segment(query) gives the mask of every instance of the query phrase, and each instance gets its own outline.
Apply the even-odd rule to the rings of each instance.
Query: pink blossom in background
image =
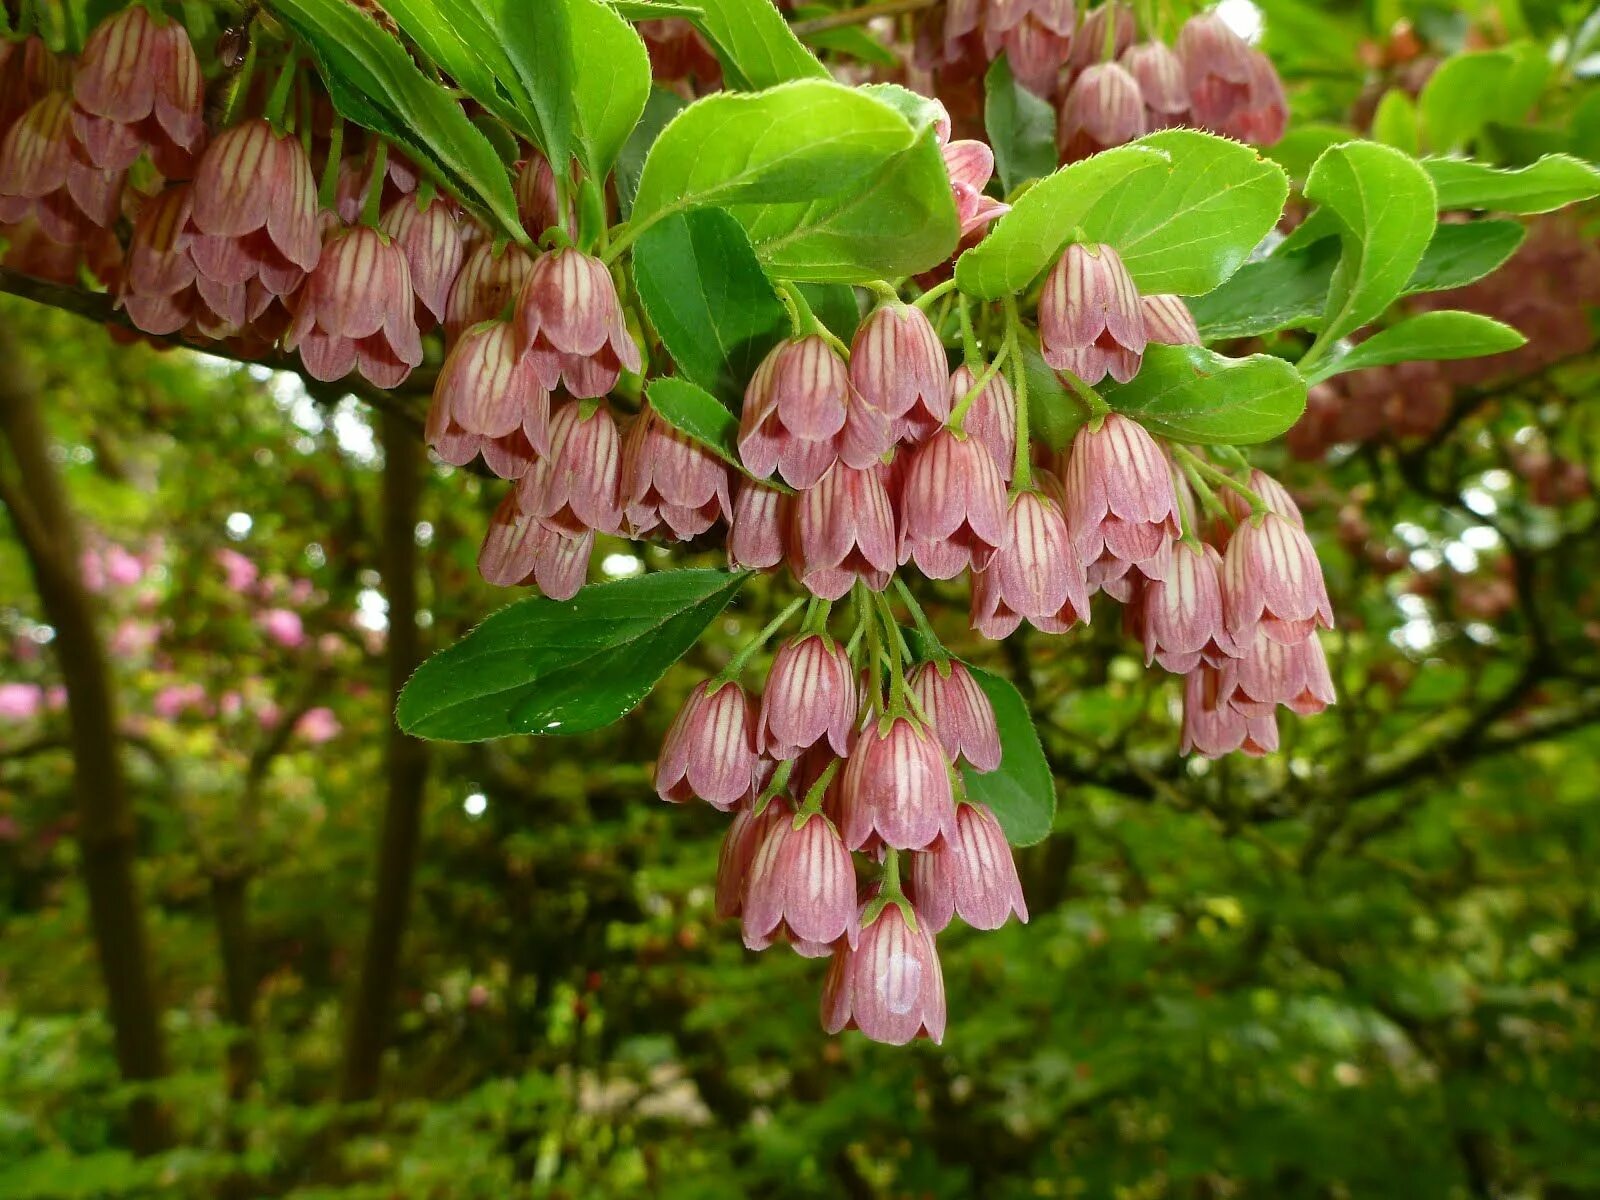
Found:
[[[341,732],[342,726],[330,708],[318,707],[309,710],[302,715],[295,727],[297,733],[313,744],[320,744],[330,741]]]
[[[44,691],[38,684],[18,683],[0,684],[0,719],[18,721],[30,719],[40,711],[44,698]]]
[[[131,619],[124,619],[117,627],[108,643],[108,647],[113,655],[121,657],[138,655],[146,652],[153,647],[159,636],[159,629],[156,625]]]
[[[223,569],[226,585],[230,591],[243,592],[250,590],[259,579],[259,570],[254,562],[243,554],[228,548],[221,548],[216,553],[216,561]]]
[[[219,711],[224,718],[230,719],[238,716],[243,708],[243,698],[238,691],[229,691],[222,696],[219,705]]]
[[[66,706],[67,698],[67,692],[64,685],[55,685],[46,689],[44,695],[46,708],[51,711],[60,711]]]
[[[157,691],[152,703],[152,708],[159,717],[170,720],[178,717],[186,711],[204,709],[206,697],[204,688],[200,683],[169,684]]]
[[[270,729],[276,726],[281,719],[281,710],[275,703],[268,701],[257,709],[257,719],[261,728]]]
[[[80,570],[85,588],[96,593],[103,591],[107,583],[104,567],[100,557],[94,550],[84,550],[80,556]]]
[[[345,645],[344,639],[339,635],[334,633],[325,633],[318,638],[317,647],[320,654],[324,657],[330,658],[339,654],[343,649]]]
[[[315,591],[315,586],[311,580],[302,578],[294,581],[290,586],[288,595],[291,602],[303,605],[310,601]]]
[[[145,570],[143,561],[120,546],[112,545],[106,551],[103,557],[106,580],[111,586],[129,587],[135,585],[142,579]]]
[[[287,609],[270,609],[261,614],[258,621],[262,629],[271,640],[287,648],[295,648],[304,644],[306,640],[303,624],[299,615]]]

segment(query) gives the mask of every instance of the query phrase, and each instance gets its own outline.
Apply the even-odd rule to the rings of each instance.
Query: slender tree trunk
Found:
[[[386,762],[387,796],[376,867],[376,887],[360,971],[347,1014],[340,1098],[348,1103],[369,1099],[376,1094],[392,1022],[392,1007],[418,849],[427,764],[426,743],[402,734],[390,721]],[[388,602],[388,649],[390,708],[421,659],[421,641],[417,626],[417,557],[415,535],[420,489],[421,450],[413,432],[399,418],[385,414],[382,425],[385,460],[383,479],[382,571]]]
[[[0,427],[18,469],[20,488],[3,492],[33,574],[46,617],[56,632],[52,643],[66,688],[82,871],[88,894],[91,926],[104,979],[119,1069],[128,1082],[147,1083],[166,1075],[166,1062],[160,1008],[154,988],[142,906],[134,869],[135,823],[122,769],[113,689],[95,621],[94,605],[79,572],[79,545],[65,491],[52,463],[34,382],[28,378],[9,330],[0,325]],[[129,1110],[129,1141],[136,1153],[152,1153],[172,1144],[167,1112],[152,1098],[135,1099]]]

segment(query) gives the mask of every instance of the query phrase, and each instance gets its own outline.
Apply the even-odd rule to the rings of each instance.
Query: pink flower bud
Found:
[[[1114,17],[1116,26],[1110,57],[1114,60],[1121,57],[1131,44],[1136,34],[1136,20],[1132,9],[1126,5],[1106,2],[1099,4],[1086,14],[1074,37],[1069,63],[1072,72],[1080,72],[1103,60],[1106,52],[1107,23]]]
[[[222,567],[227,590],[237,593],[247,593],[253,588],[259,577],[259,569],[253,561],[241,553],[228,548],[221,548],[215,554],[218,565]]]
[[[859,736],[847,762],[842,781],[843,823],[846,844],[852,849],[864,849],[875,836],[894,849],[922,849],[941,834],[953,834],[955,817],[949,765],[933,733],[908,717],[897,716],[872,722]]]
[[[307,710],[295,724],[295,733],[313,745],[320,745],[332,740],[341,732],[342,726],[331,709],[324,706],[320,706]]]
[[[508,243],[497,252],[492,242],[484,241],[467,253],[448,295],[443,323],[447,342],[452,342],[468,328],[483,321],[502,319],[521,291],[532,270],[533,262],[527,253],[514,243]]]
[[[527,158],[516,164],[516,199],[519,216],[526,231],[536,239],[559,224],[559,199],[554,172],[549,162],[541,152],[534,148]],[[569,238],[575,240],[578,234],[575,210],[570,214],[564,230]]]
[[[1070,163],[1089,157],[1106,149],[1131,142],[1147,132],[1146,107],[1138,82],[1127,70],[1113,61],[1086,67],[1072,84],[1062,108],[1058,142],[1063,160]]]
[[[863,401],[892,419],[894,440],[922,441],[943,424],[949,413],[947,366],[943,346],[927,317],[916,306],[888,303],[878,308],[861,324],[853,338],[848,377]]]
[[[825,634],[809,634],[784,642],[775,653],[762,698],[760,714],[760,743],[770,756],[781,761],[796,759],[802,752],[825,739],[838,757],[847,754],[859,702],[854,671],[843,647]]]
[[[643,536],[664,523],[675,539],[684,540],[703,534],[719,518],[732,517],[727,466],[701,444],[668,426],[647,403],[622,444],[621,492],[626,524],[633,536]]]
[[[1257,626],[1270,639],[1291,645],[1310,636],[1315,627],[1333,628],[1333,615],[1320,564],[1306,533],[1284,517],[1271,512],[1242,522],[1233,533],[1224,556],[1223,593],[1228,632],[1241,646],[1251,646]]]
[[[337,381],[358,367],[361,375],[380,388],[396,388],[422,360],[422,348],[414,314],[409,268],[404,253],[383,232],[365,225],[334,233],[325,243],[320,260],[298,295],[294,318],[284,339],[285,350],[298,350],[309,374],[320,381]]]
[[[1225,627],[1220,577],[1222,561],[1214,547],[1186,541],[1174,545],[1170,570],[1164,579],[1150,581],[1143,590],[1139,609],[1147,665],[1156,660],[1166,670],[1176,674],[1189,674],[1203,661],[1219,667],[1238,649]]]
[[[776,489],[742,477],[736,483],[727,544],[730,567],[746,570],[766,570],[783,562],[792,506],[791,497]]]
[[[97,231],[112,227],[118,216],[123,173],[97,169],[83,160],[77,150],[70,122],[71,101],[64,91],[50,91],[31,105],[0,141],[0,223],[19,224],[32,217],[46,237],[58,243],[75,244],[89,241]]]
[[[995,373],[983,387],[967,410],[963,428],[968,436],[984,445],[994,459],[1003,480],[1008,483],[1012,480],[1015,464],[1017,428],[1016,396],[1003,373]],[[953,374],[950,381],[950,404],[952,408],[959,404],[978,381],[968,366],[960,366]]]
[[[1148,578],[1162,578],[1170,561],[1170,542],[1178,533],[1176,506],[1168,461],[1151,436],[1135,421],[1114,413],[1082,427],[1075,437],[1063,476],[1063,498],[1067,524],[1085,566],[1091,568],[1090,583],[1096,585],[1122,576],[1130,568],[1137,568]]]
[[[940,933],[957,914],[973,929],[998,930],[1014,912],[1022,923],[1028,922],[1027,908],[1012,853],[997,819],[986,805],[962,804],[957,811],[955,836],[937,841],[927,851],[910,856],[908,890],[920,922],[925,923],[930,933]]]
[[[861,400],[851,385],[846,365],[820,336],[814,335],[782,342],[763,360],[747,386],[739,434],[739,454],[749,473],[764,479],[776,472],[791,488],[812,488],[841,457],[855,468],[870,466],[890,445],[888,415]]]
[[[419,326],[424,314],[431,318],[428,327],[445,319],[449,295],[462,266],[465,250],[457,219],[449,204],[436,196],[421,205],[415,195],[398,198],[383,214],[380,228],[400,249],[408,263],[412,288],[418,307]]]
[[[730,919],[741,915],[752,863],[767,835],[776,825],[792,822],[794,810],[782,796],[772,798],[759,815],[755,813],[753,802],[738,804],[719,853],[715,894],[715,913],[719,918]]]
[[[1003,49],[1018,81],[1038,94],[1049,95],[1054,89],[1057,74],[1068,58],[1076,23],[1076,12],[1073,0],[1000,0],[989,6],[984,14],[984,46],[987,58],[993,60]]]
[[[838,942],[855,943],[857,930],[856,876],[852,858],[829,818],[815,813],[771,824],[751,863],[742,909],[743,939],[748,950],[764,950],[776,940],[789,940],[798,952],[807,957],[826,956]]]
[[[1218,126],[1217,131],[1242,141],[1262,145],[1270,145],[1280,140],[1286,131],[1288,119],[1288,105],[1281,80],[1271,60],[1262,52],[1251,48],[1248,55],[1249,65],[1248,93],[1244,102],[1234,110],[1230,116]]]
[[[271,609],[262,613],[258,620],[263,631],[269,639],[281,646],[288,648],[296,648],[304,644],[306,640],[302,620],[297,613],[284,609]]]
[[[538,461],[517,483],[521,510],[572,536],[589,529],[607,533],[619,533],[622,515],[620,495],[621,444],[612,415],[604,403],[597,406],[586,417],[580,402],[570,401],[557,407],[551,421],[549,454]]]
[[[536,585],[547,598],[559,601],[570,599],[584,586],[595,534],[590,529],[574,535],[549,527],[537,519],[523,514],[517,503],[517,493],[512,491],[501,501],[491,519],[478,559],[479,573],[489,584],[506,587]]]
[[[901,1046],[920,1035],[941,1043],[946,1023],[946,1000],[942,975],[933,936],[921,921],[913,928],[899,902],[886,904],[873,921],[861,929],[857,947],[836,950],[822,989],[821,1026],[831,1035],[853,1027],[874,1041]]]
[[[258,280],[270,296],[285,296],[298,288],[306,273],[316,268],[321,252],[317,218],[317,191],[311,164],[297,137],[277,134],[268,122],[258,117],[223,131],[206,149],[199,162],[193,186],[193,224],[197,233],[190,252],[201,275],[219,284],[238,284]]]
[[[1167,345],[1201,345],[1202,341],[1193,317],[1181,297],[1171,294],[1141,296],[1141,308],[1149,342]]]
[[[1248,104],[1252,71],[1249,45],[1233,31],[1215,10],[1191,16],[1179,33],[1175,51],[1183,62],[1193,118],[1203,128],[1220,130],[1237,109]]]
[[[167,178],[185,177],[204,136],[204,82],[200,65],[183,24],[152,15],[143,5],[133,5],[106,18],[89,34],[72,83],[76,109],[71,117],[76,136],[89,163],[104,170],[128,169],[143,150],[148,150],[158,170]]]
[[[926,577],[950,580],[969,568],[982,571],[1007,537],[1006,486],[989,450],[974,437],[962,437],[945,428],[911,454],[901,495],[900,510],[899,562],[914,561]]]
[[[446,356],[435,385],[432,404],[442,410],[442,417],[430,419],[436,424],[442,420],[451,430],[484,438],[502,438],[521,428],[537,451],[549,450],[549,396],[536,380],[526,358],[517,353],[514,327],[506,320],[475,325],[460,338]]]
[[[707,679],[698,684],[666,735],[657,764],[656,791],[663,800],[681,804],[695,795],[725,812],[752,790],[756,767],[756,715],[754,705],[737,683]]]
[[[995,163],[992,149],[983,142],[975,140],[948,141],[948,128],[941,139],[942,153],[957,209],[960,236],[964,239],[985,228],[993,221],[1010,211],[1010,206],[988,196],[984,191],[993,175]]]
[[[1248,479],[1248,486],[1260,496],[1269,511],[1281,516],[1299,529],[1304,530],[1303,515],[1296,501],[1283,484],[1265,472],[1257,468],[1252,470]],[[1243,524],[1251,515],[1250,502],[1241,494],[1230,488],[1220,488],[1220,501],[1236,523]]]
[[[1249,718],[1271,718],[1276,705],[1283,704],[1299,715],[1315,715],[1336,701],[1336,693],[1321,643],[1314,633],[1295,643],[1287,645],[1259,632],[1240,658],[1231,677],[1233,689],[1230,701],[1233,707]]]
[[[1190,102],[1183,62],[1173,50],[1162,42],[1148,41],[1131,46],[1120,56],[1120,64],[1137,82],[1146,110],[1146,124],[1150,131],[1182,126],[1186,123]]]
[[[815,595],[832,601],[843,597],[858,577],[876,592],[886,587],[896,567],[894,513],[878,471],[854,469],[842,463],[831,468],[819,482],[797,498],[789,555],[791,568],[804,586]]]
[[[974,577],[971,593],[971,626],[988,639],[1001,640],[1013,633],[1023,619],[1048,632],[1065,632],[1075,621],[1088,619],[1088,599],[1082,562],[1074,548],[1057,502],[1040,492],[1027,490],[1014,498],[1009,508],[1007,537],[986,568]]]
[[[1039,324],[1045,361],[1056,369],[1069,371],[1089,385],[1097,384],[1108,374],[1118,382],[1128,382],[1137,373],[1147,338],[1138,292],[1118,253],[1108,245],[1088,246],[1076,243],[1069,245],[1047,277],[1039,304]]]
[[[606,266],[599,260],[570,247],[544,254],[535,263],[517,301],[518,333],[542,385],[553,391],[560,382],[576,398],[591,398],[606,395],[614,386],[623,369],[637,373],[643,365],[639,350],[627,328],[614,283]]]
[[[909,680],[910,689],[952,763],[962,758],[978,772],[992,771],[1000,765],[1002,751],[995,715],[989,699],[965,665],[953,659],[947,662],[948,674],[944,674],[937,663],[927,661],[916,668]]]
[[[1224,671],[1204,663],[1185,676],[1181,754],[1197,752],[1208,758],[1219,758],[1241,748],[1249,756],[1258,757],[1278,749],[1278,733],[1275,720],[1271,715],[1260,718],[1247,717],[1228,702]]]

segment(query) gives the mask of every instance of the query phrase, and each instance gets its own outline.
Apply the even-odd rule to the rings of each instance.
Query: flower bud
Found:
[[[1180,296],[1169,294],[1141,296],[1141,309],[1149,342],[1167,345],[1202,345],[1201,339],[1193,317]]]
[[[201,68],[183,24],[154,15],[142,5],[132,5],[102,20],[89,35],[73,79],[73,128],[87,162],[103,170],[125,170],[147,149],[158,170],[168,178],[185,178],[204,138],[204,83]]]
[[[938,933],[947,927],[954,915],[959,915],[972,929],[998,930],[1014,912],[1023,924],[1028,920],[1027,908],[1012,853],[997,819],[986,805],[963,804],[958,808],[955,836],[938,840],[927,851],[911,855],[908,889],[920,922],[926,924],[930,933]]]
[[[1007,531],[1005,484],[990,452],[975,438],[960,436],[944,428],[911,454],[900,501],[899,562],[915,560],[922,573],[932,579],[953,579],[969,568],[982,571],[1004,541]]]
[[[1069,63],[1070,70],[1075,73],[1082,71],[1103,60],[1106,52],[1107,25],[1114,17],[1116,28],[1113,37],[1111,60],[1119,59],[1130,46],[1137,31],[1135,16],[1131,8],[1124,4],[1106,2],[1098,5],[1086,14],[1074,37]]]
[[[860,735],[848,759],[842,781],[843,831],[848,848],[863,849],[877,837],[886,845],[898,849],[922,849],[941,834],[953,834],[955,817],[949,765],[938,741],[926,727],[903,715],[873,721]]]
[[[739,456],[751,475],[766,479],[776,472],[791,488],[812,488],[839,459],[855,469],[869,466],[891,446],[888,414],[861,399],[851,384],[847,367],[819,335],[783,341],[763,360],[747,386],[739,434]]]
[[[825,739],[836,755],[843,756],[848,752],[859,703],[855,675],[845,648],[825,634],[809,634],[784,642],[775,654],[762,697],[760,715],[760,744],[768,755],[781,761],[796,759],[802,752]]]
[[[782,796],[772,798],[759,815],[755,813],[753,802],[739,803],[720,850],[716,877],[715,912],[719,918],[727,919],[740,916],[752,864],[758,849],[775,826],[793,821],[793,810]]]
[[[200,274],[219,284],[237,284],[258,280],[271,296],[285,296],[295,291],[320,258],[317,192],[311,164],[298,138],[278,134],[265,119],[255,118],[221,132],[203,152],[194,178],[192,219],[196,234],[191,251]]]
[[[788,940],[804,957],[826,956],[838,942],[855,943],[858,917],[854,862],[831,821],[821,814],[803,814],[788,821],[774,822],[765,833],[752,861],[742,907],[743,939],[748,950],[764,950],[776,940]]]
[[[1250,96],[1252,72],[1249,47],[1214,10],[1192,16],[1180,31],[1175,50],[1183,63],[1193,119],[1203,128],[1220,131],[1237,109],[1247,104]]]
[[[1090,246],[1076,243],[1069,245],[1048,276],[1039,303],[1039,324],[1044,358],[1054,369],[1070,371],[1087,384],[1097,384],[1108,374],[1118,382],[1127,383],[1137,373],[1147,338],[1138,291],[1116,251],[1107,245]]]
[[[447,342],[453,343],[466,329],[483,321],[503,319],[532,271],[533,262],[527,253],[514,243],[505,244],[497,253],[492,242],[484,241],[467,253],[448,294],[443,322]]]
[[[1120,56],[1120,64],[1137,82],[1145,107],[1147,128],[1152,131],[1183,126],[1187,121],[1190,103],[1183,62],[1173,50],[1162,42],[1148,41],[1131,46]]]
[[[1040,491],[1026,491],[1011,501],[1006,539],[984,570],[974,576],[971,592],[971,626],[988,639],[1001,640],[1013,633],[1023,619],[1048,632],[1065,632],[1076,620],[1088,618],[1088,599],[1082,562],[1074,548],[1057,502]]]
[[[1258,468],[1252,468],[1247,484],[1264,502],[1267,510],[1284,518],[1299,529],[1304,530],[1304,518],[1298,504],[1282,483]],[[1251,515],[1250,501],[1232,488],[1223,488],[1218,490],[1221,503],[1237,524],[1245,522]]]
[[[419,326],[427,314],[429,327],[445,319],[449,294],[462,267],[465,251],[457,220],[448,203],[436,196],[423,205],[413,194],[397,199],[383,215],[379,228],[400,248],[408,263],[412,289],[417,303]]]
[[[703,534],[719,517],[730,518],[732,510],[726,466],[703,446],[665,423],[648,403],[631,426],[622,450],[621,493],[626,525],[634,537],[652,532],[663,522],[676,540],[685,540]]]
[[[844,596],[859,577],[874,591],[884,590],[896,566],[894,515],[887,493],[876,469],[859,470],[839,462],[815,486],[802,493],[796,501],[793,538],[789,549],[790,567],[808,590],[823,599],[836,600]]]
[[[298,350],[309,375],[322,381],[337,381],[358,367],[361,375],[380,388],[395,388],[422,362],[422,348],[414,314],[409,268],[404,253],[383,232],[365,225],[334,233],[325,244],[318,263],[299,294],[293,320],[283,341],[286,351]]]
[[[730,567],[744,570],[766,570],[783,562],[792,506],[792,498],[779,490],[741,476],[735,486],[727,545]]]
[[[516,198],[518,213],[524,228],[533,238],[538,239],[548,230],[559,225],[559,197],[554,172],[544,154],[535,148],[527,158],[516,164]],[[577,237],[576,211],[570,214],[564,230],[570,240]]]
[[[821,1018],[824,1031],[833,1034],[855,1027],[872,1040],[893,1045],[902,1045],[921,1035],[941,1043],[946,1023],[946,1000],[941,969],[932,935],[921,921],[913,927],[898,901],[886,904],[874,919],[860,930],[857,947],[836,950],[823,986]]]
[[[886,304],[873,311],[858,329],[852,343],[849,378],[860,398],[892,420],[894,440],[923,441],[942,425],[949,413],[947,364],[942,344],[927,317],[912,305]]]
[[[557,407],[550,424],[550,450],[517,483],[522,510],[573,536],[586,530],[619,533],[622,515],[620,492],[621,444],[612,415],[604,403],[596,406],[586,415],[580,402],[570,401]]]
[[[551,391],[560,383],[577,399],[604,396],[613,388],[623,369],[637,373],[643,365],[639,350],[628,329],[609,269],[598,259],[569,247],[544,254],[535,263],[517,301],[518,333],[541,383]]]
[[[984,14],[984,46],[987,57],[992,60],[1004,51],[1018,81],[1041,96],[1054,92],[1057,75],[1069,56],[1076,23],[1075,0],[1001,0],[990,4]]]
[[[1147,132],[1146,107],[1138,82],[1126,69],[1112,61],[1086,67],[1072,84],[1062,108],[1058,142],[1063,160],[1070,163],[1089,157],[1106,149],[1131,142]]]
[[[1229,634],[1242,646],[1251,646],[1257,627],[1270,639],[1291,645],[1311,635],[1315,627],[1333,628],[1333,614],[1319,562],[1307,535],[1288,519],[1271,512],[1242,522],[1235,530],[1224,555],[1223,584],[1224,609]]]
[[[1004,373],[997,372],[985,383],[967,410],[962,429],[969,437],[985,446],[994,460],[1003,481],[1009,483],[1012,479],[1015,465],[1017,430],[1016,396]],[[977,384],[977,379],[969,368],[963,365],[954,372],[950,381],[950,403],[953,410]]]
[[[945,664],[948,674],[935,662],[926,662],[918,666],[909,679],[910,689],[952,763],[962,758],[979,773],[997,769],[1001,761],[1000,737],[993,708],[987,696],[964,664],[952,659]]]
[[[738,683],[708,679],[698,684],[666,735],[657,764],[656,789],[661,799],[680,804],[695,795],[725,812],[752,790],[756,766],[756,716],[753,704]]]
[[[1143,589],[1139,609],[1147,666],[1154,660],[1173,674],[1189,674],[1203,661],[1220,666],[1238,650],[1225,626],[1220,578],[1222,559],[1214,547],[1184,540],[1174,545],[1170,570],[1164,579],[1152,580]]]

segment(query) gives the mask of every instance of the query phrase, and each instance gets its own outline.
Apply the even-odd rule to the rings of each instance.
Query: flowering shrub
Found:
[[[1242,450],[1291,432],[1302,449],[1341,440],[1342,395],[1439,361],[1512,354],[1524,340],[1508,323],[1429,300],[1479,283],[1513,252],[1498,221],[1440,219],[1441,212],[1545,213],[1600,191],[1593,169],[1559,154],[1514,171],[1452,155],[1476,133],[1437,105],[1426,158],[1384,141],[1329,138],[1295,175],[1260,149],[1284,137],[1290,105],[1273,64],[1214,12],[955,0],[923,13],[914,71],[903,80],[846,85],[806,48],[769,0],[719,0],[634,28],[649,6],[570,0],[525,6],[398,0],[377,13],[336,0],[275,0],[223,43],[213,106],[186,26],[139,4],[104,16],[71,61],[30,40],[7,45],[0,212],[18,268],[61,281],[96,276],[133,329],[299,369],[371,394],[434,372],[425,436],[440,460],[505,482],[477,560],[486,581],[538,588],[423,666],[396,713],[405,731],[443,741],[593,730],[629,712],[758,572],[785,576],[793,595],[757,638],[694,690],[660,748],[655,789],[666,802],[703,801],[732,815],[716,878],[718,911],[741,920],[745,945],[828,957],[821,1022],[894,1043],[944,1033],[946,1004],[934,937],[955,917],[987,930],[1028,914],[1010,849],[1047,833],[1056,798],[1025,703],[1004,676],[951,656],[938,637],[949,581],[965,580],[970,628],[992,640],[1119,619],[1152,667],[1180,677],[1182,749],[1208,757],[1276,750],[1279,707],[1312,716],[1337,699],[1319,634],[1336,620],[1297,501]],[[586,586],[596,535],[724,547],[730,570],[681,570]],[[272,607],[257,618],[263,635],[286,651],[307,641],[297,613]],[[174,717],[206,699],[175,684],[159,707]],[[330,710],[301,715],[312,742],[339,732]],[[983,77],[986,142],[974,133],[968,86]],[[241,589],[254,581],[248,561],[219,564]]]

